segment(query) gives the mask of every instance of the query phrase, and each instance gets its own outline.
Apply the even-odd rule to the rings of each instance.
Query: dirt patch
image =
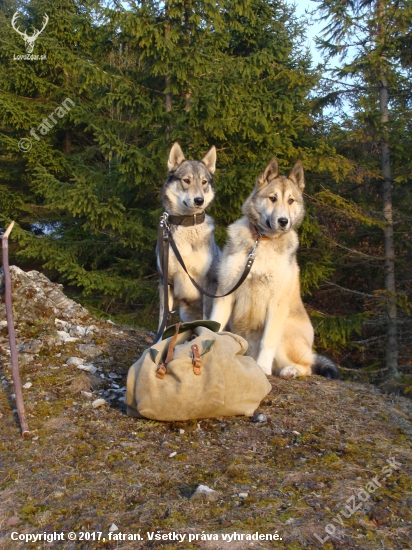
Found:
[[[92,388],[93,383],[92,382],[91,377],[85,374],[83,375],[76,376],[68,387],[68,390],[75,394],[77,393],[81,393],[82,391],[89,392]]]

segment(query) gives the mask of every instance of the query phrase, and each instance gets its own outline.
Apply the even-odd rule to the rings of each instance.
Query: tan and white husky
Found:
[[[299,243],[295,229],[302,221],[304,216],[303,191],[305,185],[303,168],[300,161],[295,164],[287,177],[279,175],[277,159],[273,158],[258,179],[255,188],[244,204],[242,210],[244,217],[228,227],[228,238],[219,267],[219,282],[217,294],[221,295],[229,290],[242,273],[249,254],[256,240],[260,237],[252,269],[243,284],[232,295],[215,299],[211,319],[221,323],[222,329],[227,325],[231,331],[245,338],[249,344],[248,355],[252,356],[267,375],[275,373],[286,379],[313,374],[318,374],[331,378],[338,378],[337,366],[331,361],[313,353],[314,330],[301,298],[299,272],[296,256]]]
[[[168,215],[171,234],[190,274],[200,287],[212,294],[217,290],[217,268],[221,253],[214,239],[214,223],[211,217],[205,214],[205,209],[210,206],[215,196],[215,192],[212,183],[216,165],[216,150],[213,145],[200,162],[186,159],[177,141],[171,148],[168,160],[168,176],[163,188],[163,206]],[[181,321],[186,322],[206,318],[210,315],[212,300],[204,297],[193,285],[170,247],[169,254],[169,310],[172,311],[174,305],[179,307]],[[163,280],[158,258],[160,309],[159,328],[163,317]]]

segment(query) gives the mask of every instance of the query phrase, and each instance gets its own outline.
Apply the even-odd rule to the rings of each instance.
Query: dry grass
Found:
[[[91,377],[63,364],[67,357],[78,354],[75,343],[43,350],[35,361],[22,366],[23,384],[29,378],[34,385],[24,393],[29,422],[35,439],[24,440],[20,437],[10,387],[2,385],[0,395],[0,546],[5,549],[48,548],[86,549],[93,548],[122,549],[154,548],[205,549],[284,548],[289,550],[322,548],[313,533],[325,538],[325,525],[336,526],[335,536],[326,542],[324,549],[409,549],[412,523],[411,466],[412,400],[382,396],[374,387],[346,382],[333,382],[316,377],[289,381],[272,378],[273,390],[258,410],[268,416],[268,423],[256,424],[245,417],[212,419],[195,422],[161,423],[128,418],[118,401],[94,410],[92,400],[80,392],[93,391],[93,399],[99,397],[97,390],[108,386],[107,374],[114,371],[123,377],[118,384],[124,387],[128,368],[147,345],[147,335],[122,327],[111,327],[93,318],[101,331],[94,341],[104,350],[94,364],[102,368],[107,378]],[[133,543],[126,541],[44,543],[28,544],[10,539],[12,531],[23,533],[101,531],[105,539],[112,522],[124,533],[141,533],[146,540]],[[335,520],[348,498],[359,493],[377,475],[381,485],[355,514],[339,523]],[[220,541],[147,541],[146,531],[187,534],[218,534]],[[277,530],[282,542],[222,542],[222,534],[273,533]],[[216,503],[192,503],[189,498],[200,483],[219,491],[220,497]],[[42,337],[53,328],[44,324],[20,329],[27,338]],[[402,466],[384,480],[381,472],[389,457],[394,457]],[[11,375],[8,360],[4,355],[0,375]],[[12,515],[20,518],[17,526],[7,526]],[[248,493],[247,498],[240,498],[238,493]]]

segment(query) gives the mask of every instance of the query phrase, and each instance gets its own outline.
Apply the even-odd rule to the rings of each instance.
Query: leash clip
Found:
[[[165,212],[163,212],[163,213],[160,217],[160,221],[159,223],[160,227],[164,227],[168,230],[170,230],[170,224],[168,223],[169,213]]]
[[[260,241],[262,235],[258,230],[258,236],[255,242],[249,255],[248,254],[248,259],[254,259],[255,253]]]
[[[169,215],[167,212],[163,212],[163,213],[160,217],[159,226],[163,231],[163,240],[165,241],[169,241],[170,225],[168,221]]]

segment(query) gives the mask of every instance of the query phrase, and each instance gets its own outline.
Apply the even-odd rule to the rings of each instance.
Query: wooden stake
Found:
[[[8,238],[14,225],[13,220],[2,237],[2,252],[4,276],[6,313],[8,328],[12,370],[12,374],[14,385],[14,390],[18,415],[21,429],[21,433],[23,437],[29,436],[30,433],[25,413],[22,391],[22,387],[19,373],[18,356],[16,344],[12,306],[11,280],[8,257]]]

